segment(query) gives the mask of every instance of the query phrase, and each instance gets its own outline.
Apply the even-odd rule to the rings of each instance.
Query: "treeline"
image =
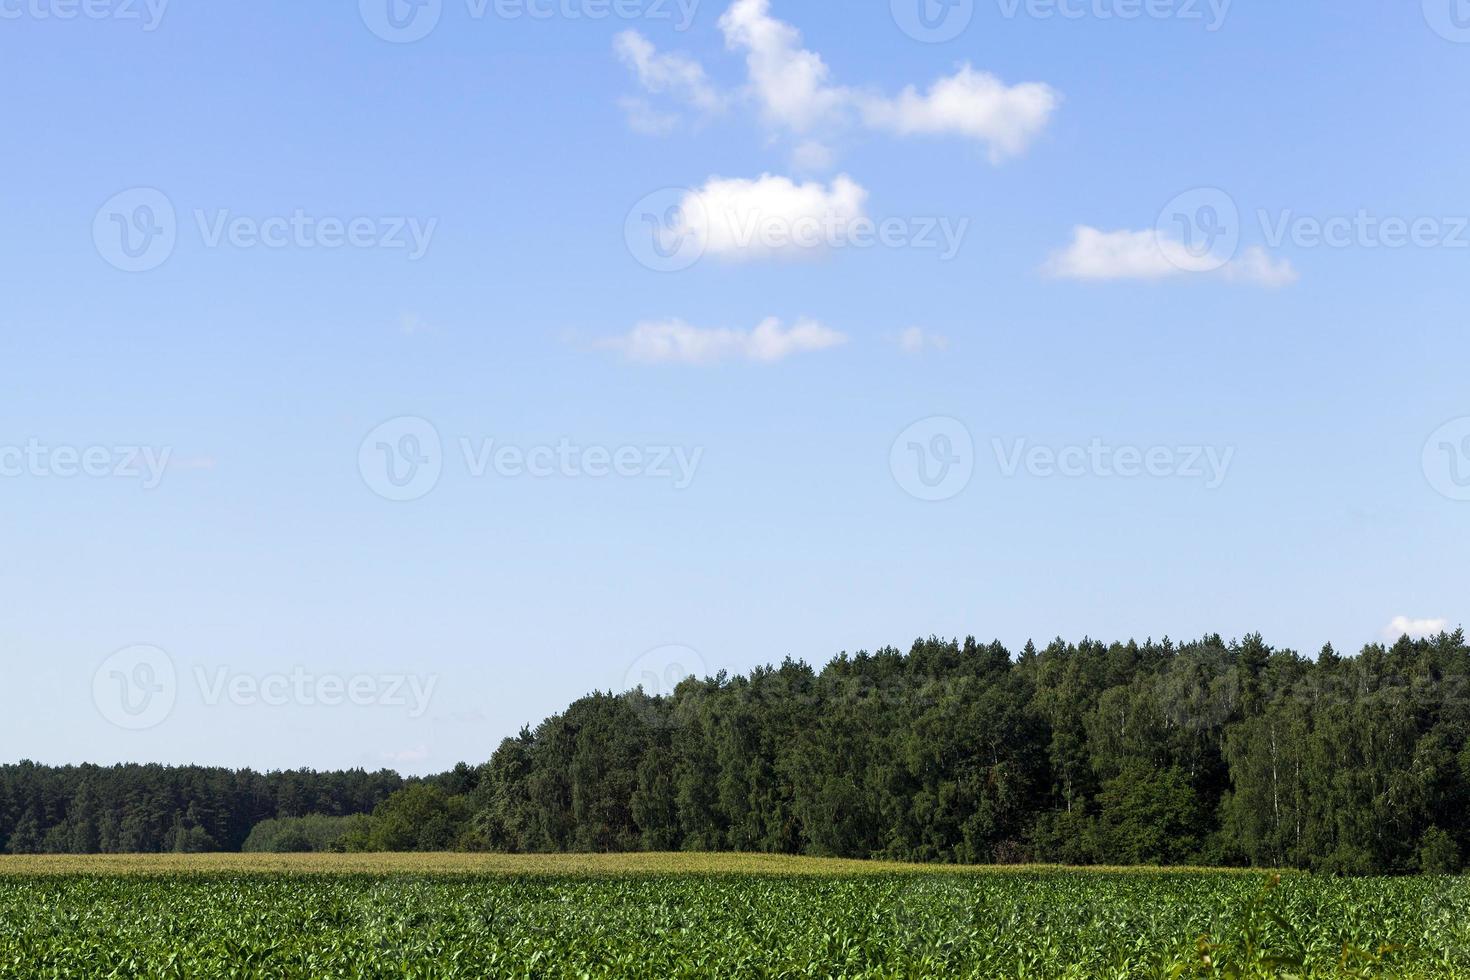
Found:
[[[239,851],[255,826],[266,819],[314,814],[343,815],[368,813],[406,784],[402,777],[392,771],[324,773],[297,771],[264,774],[215,768],[146,765],[50,767],[25,762],[0,767],[0,853],[133,853]]]
[[[104,850],[249,849],[254,850],[753,851],[942,862],[1256,865],[1348,873],[1459,872],[1470,844],[1470,651],[1460,632],[1367,647],[1351,659],[1325,647],[1315,659],[1268,647],[1258,634],[1227,645],[1218,635],[1191,643],[1055,643],[1015,655],[997,643],[920,641],[907,654],[891,649],[838,657],[820,671],[791,660],[741,675],[686,679],[670,696],[595,694],[501,744],[487,763],[408,783],[389,773],[269,774],[149,767],[49,770],[25,765],[0,769],[0,850]]]
[[[837,658],[819,672],[792,660],[742,676],[686,680],[669,698],[595,695],[499,746],[471,794],[471,845],[506,851],[732,850],[969,863],[1037,861],[1062,863],[1256,865],[1351,873],[1458,872],[1470,846],[1470,650],[1458,631],[1435,638],[1371,646],[1349,659],[1326,647],[1315,659],[1268,647],[1258,634],[1228,645],[1217,635],[1190,644],[1063,642],[1013,655],[998,643],[919,641],[906,655],[891,649]]]

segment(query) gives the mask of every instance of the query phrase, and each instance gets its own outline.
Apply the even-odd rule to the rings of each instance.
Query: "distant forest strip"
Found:
[[[468,850],[509,852],[732,851],[953,863],[1177,864],[1291,867],[1346,874],[1459,872],[1470,849],[1470,652],[1459,630],[1436,637],[1366,647],[1354,658],[1325,647],[1315,659],[1268,646],[1258,634],[1228,644],[1215,635],[1196,642],[1029,644],[1016,656],[998,643],[919,640],[906,654],[894,649],[836,657],[820,671],[791,659],[738,676],[688,678],[669,696],[594,694],[500,744],[488,762],[419,781],[390,773],[279,773],[143,766],[51,768],[28,763],[0,767],[0,851],[19,853]]]

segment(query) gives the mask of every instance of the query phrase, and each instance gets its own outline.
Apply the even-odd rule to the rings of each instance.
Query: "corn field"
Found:
[[[164,859],[150,873],[139,863],[68,861],[0,864],[0,977],[316,978],[816,978],[1470,977],[1470,887],[1460,878],[1348,879],[1202,871],[1159,872],[1032,869],[956,872],[718,857],[561,860],[549,862],[446,857],[396,860],[377,873],[360,870],[370,858],[356,857],[337,871],[328,857],[295,863]]]

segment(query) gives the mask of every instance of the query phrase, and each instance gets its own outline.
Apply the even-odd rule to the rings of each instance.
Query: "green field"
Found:
[[[513,857],[453,855],[259,856],[225,855],[200,857],[0,858],[0,977],[315,977],[762,978],[1334,976],[1470,977],[1470,887],[1460,878],[1341,879],[1195,870],[948,869],[773,857],[668,855]]]

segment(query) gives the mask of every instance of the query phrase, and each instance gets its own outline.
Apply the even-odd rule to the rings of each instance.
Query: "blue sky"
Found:
[[[1374,5],[1073,0],[1064,7],[996,0],[926,8],[944,41],[911,37],[918,6],[705,0],[611,4],[574,0],[535,8],[447,0],[387,17],[386,1],[250,4],[3,0],[0,27],[7,179],[0,188],[0,591],[0,738],[6,758],[435,770],[488,757],[500,738],[586,694],[686,668],[700,672],[968,633],[1004,641],[1262,633],[1308,653],[1463,622],[1470,523],[1469,277],[1470,12],[1445,1]],[[688,268],[659,269],[652,236]],[[925,247],[944,228],[959,236],[953,250]],[[858,244],[886,226],[890,245]]]

